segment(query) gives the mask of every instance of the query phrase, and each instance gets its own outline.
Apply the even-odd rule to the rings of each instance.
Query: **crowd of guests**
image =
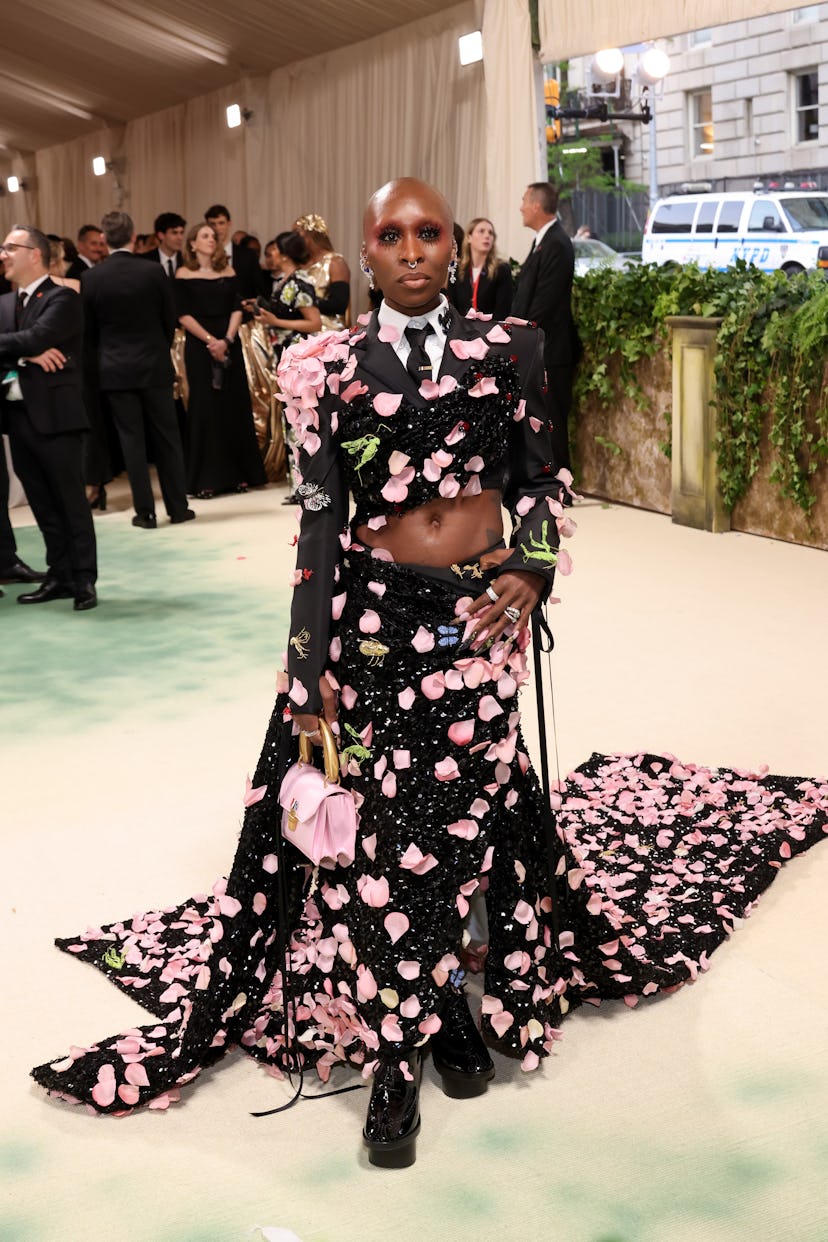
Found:
[[[126,212],[109,212],[98,225],[84,224],[74,240],[23,227],[12,230],[0,252],[5,274],[5,320],[0,320],[0,394],[15,465],[46,541],[48,572],[41,576],[18,561],[7,513],[8,484],[4,458],[0,472],[0,581],[45,582],[20,603],[74,596],[78,608],[92,607],[96,570],[87,551],[94,534],[89,514],[81,521],[77,487],[84,487],[83,509],[106,510],[106,484],[125,468],[131,485],[135,527],[154,530],[158,522],[148,464],[154,462],[167,515],[174,524],[194,519],[187,496],[205,499],[258,486],[279,475],[265,469],[265,442],[275,429],[257,424],[256,404],[262,397],[261,375],[268,375],[270,416],[275,408],[275,370],[284,348],[306,335],[350,324],[350,269],[332,243],[325,220],[316,213],[305,214],[263,246],[256,236],[234,228],[229,208],[217,202],[192,226],[177,212],[161,212],[150,234],[138,234]],[[538,322],[547,332],[547,369],[556,379],[549,416],[564,430],[558,441],[558,463],[569,465],[566,420],[577,339],[568,306],[572,275],[571,244],[556,218],[556,188],[539,182],[527,188],[520,215],[537,236],[516,287],[509,264],[498,255],[494,225],[485,217],[474,217],[465,229],[455,225],[457,261],[446,295],[457,310],[504,318],[513,313]],[[71,452],[74,496],[68,501],[41,444],[33,454],[19,440],[27,400],[14,401],[39,373],[51,407],[76,389]],[[287,427],[279,425],[278,473],[285,470]],[[28,279],[31,304],[24,311],[18,299]],[[73,548],[81,538],[83,568]]]

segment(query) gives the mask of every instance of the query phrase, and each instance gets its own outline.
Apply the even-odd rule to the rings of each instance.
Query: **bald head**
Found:
[[[393,179],[375,191],[369,200],[365,210],[363,224],[366,238],[378,218],[393,212],[396,205],[403,202],[416,203],[424,215],[430,215],[438,219],[451,230],[453,226],[454,214],[444,195],[434,187],[417,178],[406,177]]]

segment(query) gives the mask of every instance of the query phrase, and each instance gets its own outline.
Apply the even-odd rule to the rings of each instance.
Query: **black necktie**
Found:
[[[174,261],[171,257],[167,257],[165,261],[166,265],[166,269],[168,277],[173,278],[175,277]]]
[[[406,363],[406,369],[418,386],[425,380],[432,378],[432,368],[429,356],[424,346],[425,339],[435,331],[430,323],[421,328],[410,326],[404,330],[404,334],[411,347]]]
[[[22,290],[17,293],[15,320],[15,326],[19,327],[27,300],[27,294]]]

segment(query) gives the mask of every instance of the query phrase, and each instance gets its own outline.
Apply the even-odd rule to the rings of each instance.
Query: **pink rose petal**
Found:
[[[421,625],[417,630],[410,643],[418,653],[424,653],[433,650],[435,643],[435,638],[433,633]]]
[[[372,609],[366,609],[362,614],[358,622],[358,626],[361,632],[367,634],[372,634],[378,632],[381,627],[381,620],[378,614]]]
[[[118,1095],[122,1102],[131,1107],[135,1106],[139,1102],[140,1094],[138,1087],[130,1084],[123,1084],[118,1087]]]
[[[410,923],[406,915],[400,912],[392,912],[387,915],[384,920],[384,925],[387,932],[392,943],[396,943],[405,933],[409,929]]]
[[[400,333],[396,328],[389,324],[383,324],[379,329],[377,335],[379,340],[385,343],[394,344],[400,339]]]
[[[407,687],[397,695],[399,706],[404,710],[409,710],[415,701],[416,695],[415,691],[411,687]]]
[[[472,819],[461,819],[447,826],[447,832],[466,840],[472,840],[479,834],[479,825]]]
[[[473,739],[475,727],[475,721],[471,719],[453,723],[448,730],[448,737],[454,744],[462,746],[468,745]]]
[[[361,899],[366,905],[376,908],[381,908],[387,904],[390,894],[388,880],[383,876],[376,879],[364,873],[357,881],[357,888]]]
[[[418,1024],[418,1030],[423,1034],[431,1036],[438,1033],[442,1025],[440,1018],[437,1014],[431,1014]]]
[[[489,1020],[491,1027],[501,1039],[514,1023],[514,1019],[512,1015],[506,1011],[502,1011],[491,1016]]]
[[[478,707],[478,715],[482,720],[487,722],[498,715],[503,714],[503,709],[497,701],[492,695],[484,695],[480,700]]]
[[[442,760],[437,762],[434,767],[434,772],[435,776],[438,781],[450,781],[458,778],[460,774],[456,761],[452,757],[447,757]]]

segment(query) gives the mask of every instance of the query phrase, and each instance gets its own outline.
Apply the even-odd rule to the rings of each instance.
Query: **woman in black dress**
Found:
[[[513,286],[509,264],[499,258],[496,248],[496,234],[492,223],[486,218],[474,218],[467,227],[461,248],[456,282],[448,287],[448,298],[459,312],[465,315],[471,309],[499,320],[505,319],[511,311]]]
[[[187,332],[184,357],[189,386],[187,457],[188,491],[202,500],[221,492],[247,491],[249,486],[265,484],[265,474],[256,439],[249,393],[238,334],[242,316],[237,279],[211,225],[201,224],[190,230],[184,246],[184,264],[178,269],[176,285],[179,321]]]

